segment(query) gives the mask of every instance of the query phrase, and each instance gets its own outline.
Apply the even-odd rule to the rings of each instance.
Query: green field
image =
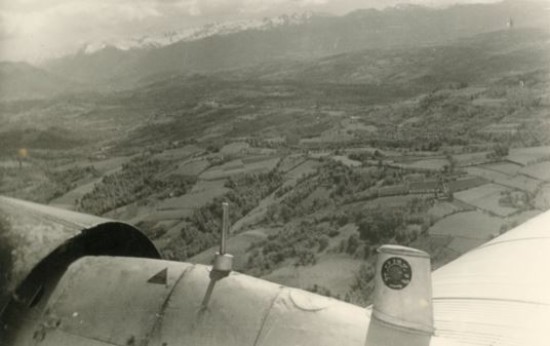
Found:
[[[538,147],[534,147],[511,149],[510,154],[506,157],[510,161],[516,163],[522,166],[526,166],[537,163],[542,160],[550,159],[550,146],[540,146]]]
[[[518,174],[522,166],[519,165],[514,163],[508,162],[496,162],[498,163],[493,163],[481,166],[485,169],[496,171],[507,175],[512,177]]]
[[[200,175],[200,179],[208,181],[225,179],[233,176],[254,173],[263,173],[271,171],[276,166],[280,159],[278,158],[265,158],[260,161],[255,161],[247,163],[242,160],[234,160],[226,163],[220,166],[212,167]]]
[[[520,173],[529,177],[537,179],[543,181],[549,181],[550,179],[550,162],[540,162],[542,163],[538,163],[530,165],[521,169]]]
[[[201,159],[192,159],[184,162],[178,165],[178,168],[174,171],[170,173],[175,174],[194,176],[198,176],[210,166],[210,164],[207,160]]]
[[[156,209],[161,211],[164,210],[182,210],[182,216],[192,212],[196,208],[205,204],[211,201],[215,198],[223,195],[229,191],[225,186],[225,182],[222,180],[199,180],[188,193],[182,196],[173,198],[169,198],[159,203]]]
[[[429,229],[430,234],[437,235],[446,235],[454,237],[475,239],[484,242],[488,241],[492,235],[497,234],[503,222],[499,217],[490,216],[486,213],[478,211],[468,211],[449,216],[438,222]]]
[[[507,216],[517,212],[517,209],[502,205],[499,201],[503,192],[511,191],[509,189],[500,185],[492,184],[488,184],[468,190],[460,192],[454,194],[454,197],[458,200],[481,210],[501,216]]]

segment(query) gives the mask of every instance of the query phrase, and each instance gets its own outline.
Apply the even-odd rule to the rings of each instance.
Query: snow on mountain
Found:
[[[79,49],[79,53],[92,54],[102,50],[108,47],[113,47],[121,50],[140,49],[156,48],[165,46],[179,42],[186,42],[198,40],[213,36],[226,35],[248,30],[268,30],[282,26],[299,25],[307,23],[315,14],[310,12],[290,14],[269,18],[218,23],[213,23],[198,27],[164,32],[156,35],[149,35],[136,38],[109,40],[88,43]]]

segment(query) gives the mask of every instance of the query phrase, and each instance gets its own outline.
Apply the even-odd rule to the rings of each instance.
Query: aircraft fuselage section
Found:
[[[72,264],[45,302],[35,312],[31,307],[25,316],[9,312],[3,317],[5,344],[13,346],[41,345],[45,346],[102,345],[130,345],[155,346],[187,344],[192,345],[327,345],[365,345],[368,314],[365,309],[296,289],[288,288],[233,272],[226,277],[215,277],[208,266],[158,260],[114,257],[85,257]],[[209,286],[212,286],[210,299],[204,299]]]

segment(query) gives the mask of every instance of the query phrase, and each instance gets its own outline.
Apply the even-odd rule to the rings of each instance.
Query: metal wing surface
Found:
[[[433,273],[433,298],[435,329],[435,336],[432,341],[432,346],[447,345],[550,345],[550,212],[546,212],[499,237],[477,248]]]
[[[25,305],[18,310],[14,304],[0,316],[4,326],[0,333],[13,336],[9,345],[64,345],[87,346],[114,345],[164,345],[181,344],[210,345],[344,345],[389,346],[497,346],[550,345],[550,232],[550,212],[541,215],[468,253],[432,273],[431,300],[433,307],[433,334],[418,340],[391,325],[383,326],[383,338],[374,343],[367,337],[374,329],[376,304],[365,309],[303,291],[278,285],[237,273],[213,281],[210,267],[160,260],[154,249],[133,230],[121,232],[121,237],[137,237],[131,251],[124,247],[89,249],[89,244],[114,242],[113,231],[125,226],[110,221],[0,197],[0,211],[8,221],[7,234],[17,240],[19,234],[29,239],[15,254],[18,261],[27,259],[21,272],[28,272],[30,265],[42,266],[41,272],[48,273],[50,262],[38,259],[44,256],[48,259],[84,244],[88,252],[79,251],[58,280],[29,280],[36,267],[22,284],[20,276],[11,283],[21,285],[30,282],[30,288],[46,285],[45,297],[35,306],[29,306],[29,301],[13,302]],[[94,229],[108,224],[109,237],[103,237],[101,228],[90,236],[83,229]],[[207,305],[203,305],[209,286],[214,281],[213,289]],[[40,238],[46,240],[45,247],[38,246]],[[393,317],[401,318],[399,307]],[[404,291],[405,299],[415,299]],[[416,279],[414,261],[410,261]]]

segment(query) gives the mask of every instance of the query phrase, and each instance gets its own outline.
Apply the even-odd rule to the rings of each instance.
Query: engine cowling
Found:
[[[32,305],[39,295],[47,294],[49,286],[57,280],[71,263],[84,256],[97,255],[155,258],[160,258],[159,253],[149,239],[133,226],[89,215],[59,209],[6,197],[0,196],[0,310],[10,302],[28,306]]]

